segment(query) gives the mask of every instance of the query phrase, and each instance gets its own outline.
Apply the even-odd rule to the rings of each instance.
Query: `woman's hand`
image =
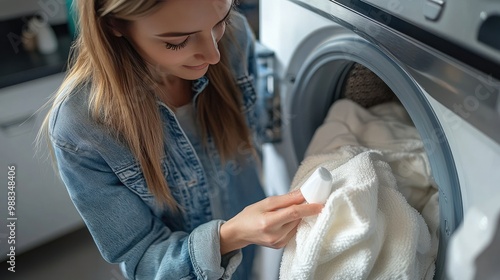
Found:
[[[221,255],[225,254],[231,251],[242,248],[250,244],[255,244],[273,248],[281,248],[285,246],[291,238],[295,235],[297,226],[303,217],[314,215],[318,214],[324,206],[320,204],[303,204],[304,198],[299,190],[297,190],[284,195],[270,197],[249,206],[221,226],[220,233]]]

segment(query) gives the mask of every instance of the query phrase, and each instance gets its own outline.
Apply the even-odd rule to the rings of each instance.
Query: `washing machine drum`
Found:
[[[317,128],[322,124],[332,104],[341,98],[350,98],[366,107],[389,101],[398,100],[406,109],[423,141],[432,171],[433,180],[439,188],[440,239],[436,267],[436,279],[441,279],[444,271],[446,248],[451,234],[462,220],[463,212],[461,195],[457,173],[449,146],[442,127],[434,113],[423,91],[400,65],[375,46],[357,37],[343,37],[338,39],[334,38],[323,43],[308,54],[301,54],[299,49],[287,72],[290,91],[283,95],[285,99],[284,114],[293,117],[287,126],[297,163],[301,162]]]

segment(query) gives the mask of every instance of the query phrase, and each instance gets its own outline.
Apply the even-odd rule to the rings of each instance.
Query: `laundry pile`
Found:
[[[304,219],[299,225],[295,239],[291,240],[285,248],[280,269],[280,280],[302,279],[433,279],[435,267],[434,262],[437,256],[439,216],[437,189],[432,180],[428,160],[424,150],[424,144],[404,108],[398,102],[388,102],[376,105],[367,109],[348,99],[341,99],[333,104],[322,126],[318,128],[292,183],[291,189],[298,189],[319,166],[330,170],[334,183],[332,191],[321,213],[317,216]]]

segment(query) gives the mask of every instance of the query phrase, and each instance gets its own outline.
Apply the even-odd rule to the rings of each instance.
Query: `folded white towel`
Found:
[[[340,100],[333,105],[325,122],[317,131],[309,147],[306,158],[302,163],[292,183],[292,189],[297,189],[320,165],[330,170],[334,179],[334,190],[328,199],[322,212],[316,217],[304,219],[299,226],[296,237],[285,247],[280,270],[280,279],[432,279],[434,272],[434,263],[437,252],[437,192],[432,186],[428,164],[419,135],[401,106],[395,103],[378,105],[367,110],[348,100]],[[415,208],[426,215],[427,222]],[[401,188],[406,192],[405,197],[401,194]]]

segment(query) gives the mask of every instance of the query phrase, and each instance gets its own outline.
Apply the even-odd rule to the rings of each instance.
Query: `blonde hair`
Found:
[[[168,206],[171,210],[178,211],[178,206],[169,189],[161,167],[161,160],[164,156],[164,138],[159,110],[152,85],[156,83],[152,74],[144,61],[129,43],[124,43],[123,39],[113,35],[110,25],[110,20],[115,19],[128,21],[154,11],[160,1],[154,0],[138,0],[134,1],[114,0],[77,0],[78,20],[78,36],[73,46],[69,69],[64,81],[54,97],[52,109],[77,87],[85,83],[90,83],[89,108],[94,120],[104,125],[112,131],[115,137],[127,145],[140,165],[148,188],[161,206]],[[241,92],[236,83],[230,70],[230,66],[226,53],[227,36],[223,36],[219,44],[221,59],[217,65],[211,65],[206,76],[211,80],[205,91],[198,96],[197,119],[201,128],[202,139],[206,146],[208,137],[212,138],[223,162],[233,158],[238,158],[238,150],[244,147],[253,148],[242,110]],[[40,133],[48,137],[48,120],[49,113],[45,119]],[[230,25],[226,30],[230,32]]]

